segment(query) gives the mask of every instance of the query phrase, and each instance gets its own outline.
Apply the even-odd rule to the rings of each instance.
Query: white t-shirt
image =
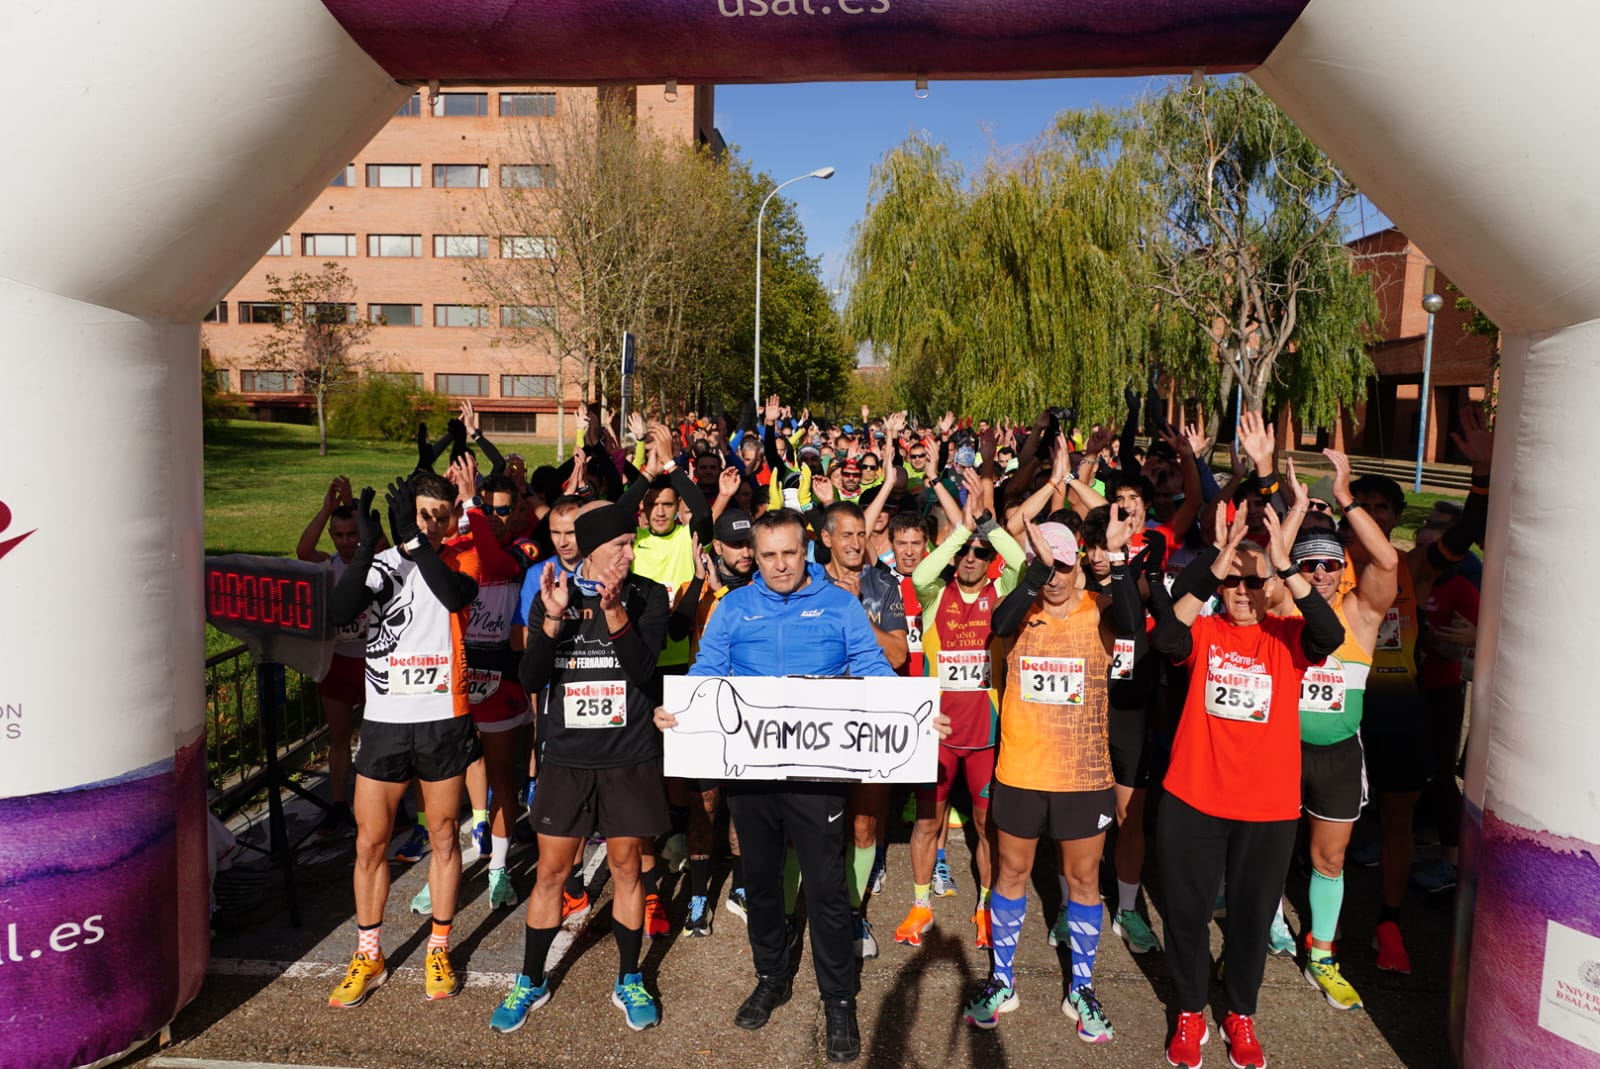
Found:
[[[366,637],[366,720],[394,723],[422,723],[449,719],[456,715],[453,675],[466,667],[456,663],[451,615],[433,594],[415,563],[403,556],[397,548],[389,548],[375,558],[367,576],[367,586],[376,596],[389,589],[388,601],[374,600],[368,610],[370,621]]]

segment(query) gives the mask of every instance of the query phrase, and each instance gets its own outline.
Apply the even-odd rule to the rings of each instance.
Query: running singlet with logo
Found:
[[[1031,606],[1006,658],[1006,676],[1000,719],[1000,746],[995,775],[999,782],[1021,789],[1054,792],[1096,791],[1114,786],[1108,739],[1108,672],[1112,656],[1101,630],[1101,604],[1097,596],[1085,593],[1068,618],[1053,617],[1040,603]]]
[[[984,749],[995,745],[998,702],[991,661],[992,612],[1003,598],[995,582],[988,582],[970,602],[962,596],[958,583],[949,581],[932,607],[925,611],[923,637],[924,673],[937,677],[941,693],[941,711],[952,720],[952,732],[941,744],[955,749]]]
[[[1419,632],[1416,593],[1409,570],[1403,559],[1398,574],[1398,588],[1395,602],[1387,611],[1380,625],[1372,661],[1373,668],[1368,688],[1374,692],[1415,688],[1417,668],[1416,646]]]
[[[479,591],[469,609],[465,635],[469,700],[473,706],[501,705],[488,720],[502,719],[520,714],[528,703],[516,675],[520,653],[510,649],[510,630],[517,612],[525,557],[500,547],[481,511],[471,508],[464,514],[472,535],[449,543],[462,551],[461,567],[475,570],[479,577]],[[483,721],[486,709],[480,708],[476,714]]]
[[[1373,660],[1352,637],[1352,631],[1344,615],[1342,595],[1333,607],[1346,632],[1343,644],[1321,664],[1307,668],[1300,687],[1300,724],[1302,741],[1311,745],[1326,746],[1341,742],[1359,733],[1363,713],[1365,692]]]
[[[907,665],[900,674],[915,677],[925,676],[923,645],[923,609],[910,576],[899,576],[899,585],[905,617],[909,656]]]
[[[880,630],[888,632],[899,631],[906,629],[905,610],[899,584],[888,569],[874,562],[866,566],[860,574],[860,601],[872,624]]]
[[[425,723],[469,714],[464,637],[468,610],[448,613],[430,589],[417,566],[396,547],[376,555],[366,577],[367,586],[376,596],[371,604],[366,644],[366,720],[392,723]],[[460,567],[461,550],[445,544],[437,555],[452,570],[472,572]],[[387,590],[387,601],[379,600]]]
[[[1309,666],[1301,646],[1304,619],[1269,616],[1259,625],[1237,626],[1220,616],[1200,616],[1192,624],[1193,649],[1184,663],[1189,673],[1189,687],[1174,738],[1165,788],[1199,811],[1224,819],[1247,821],[1294,820],[1300,814],[1301,790],[1299,703],[1301,678]]]
[[[336,629],[334,637],[334,653],[340,656],[356,659],[364,659],[366,650],[366,636],[372,610],[369,606],[352,622]],[[349,565],[335,554],[328,561],[333,573],[335,585]]]

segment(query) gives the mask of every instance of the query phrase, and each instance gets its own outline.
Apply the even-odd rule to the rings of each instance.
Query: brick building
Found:
[[[494,345],[500,321],[528,313],[526,309],[484,307],[463,263],[466,258],[541,255],[538,239],[513,242],[481,231],[481,198],[499,188],[536,188],[560,181],[560,160],[508,159],[507,122],[554,122],[569,108],[593,108],[600,91],[628,105],[643,133],[721,148],[713,123],[713,87],[644,86],[606,89],[449,86],[435,95],[419,90],[212,311],[202,333],[224,391],[258,418],[309,421],[311,401],[290,375],[257,367],[255,348],[279,311],[269,300],[266,276],[312,272],[329,259],[346,267],[357,290],[355,314],[378,324],[361,350],[374,355],[373,367],[414,376],[419,384],[443,394],[473,400],[487,431],[552,436],[555,420],[540,418],[556,411],[554,355],[535,347]],[[569,375],[567,402],[578,401],[580,386]]]

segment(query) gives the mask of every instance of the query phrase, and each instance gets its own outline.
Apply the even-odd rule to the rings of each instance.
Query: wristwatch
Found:
[[[1288,579],[1298,572],[1298,566],[1292,564],[1287,567],[1276,571],[1277,576],[1281,579]]]

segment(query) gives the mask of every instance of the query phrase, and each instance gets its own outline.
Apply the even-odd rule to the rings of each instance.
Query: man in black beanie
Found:
[[[545,565],[529,628],[520,677],[530,694],[548,688],[539,789],[530,818],[539,838],[538,876],[528,909],[523,969],[489,1023],[496,1032],[514,1031],[551,996],[545,961],[561,920],[561,887],[586,837],[603,835],[614,888],[612,928],[621,959],[612,998],[636,1032],[659,1023],[660,1003],[645,987],[640,969],[644,906],[639,871],[641,852],[669,826],[662,770],[661,736],[652,721],[651,679],[666,632],[669,610],[665,587],[630,573],[636,524],[627,510],[609,504],[591,507],[576,517],[574,534],[585,561],[570,579],[551,562]]]

